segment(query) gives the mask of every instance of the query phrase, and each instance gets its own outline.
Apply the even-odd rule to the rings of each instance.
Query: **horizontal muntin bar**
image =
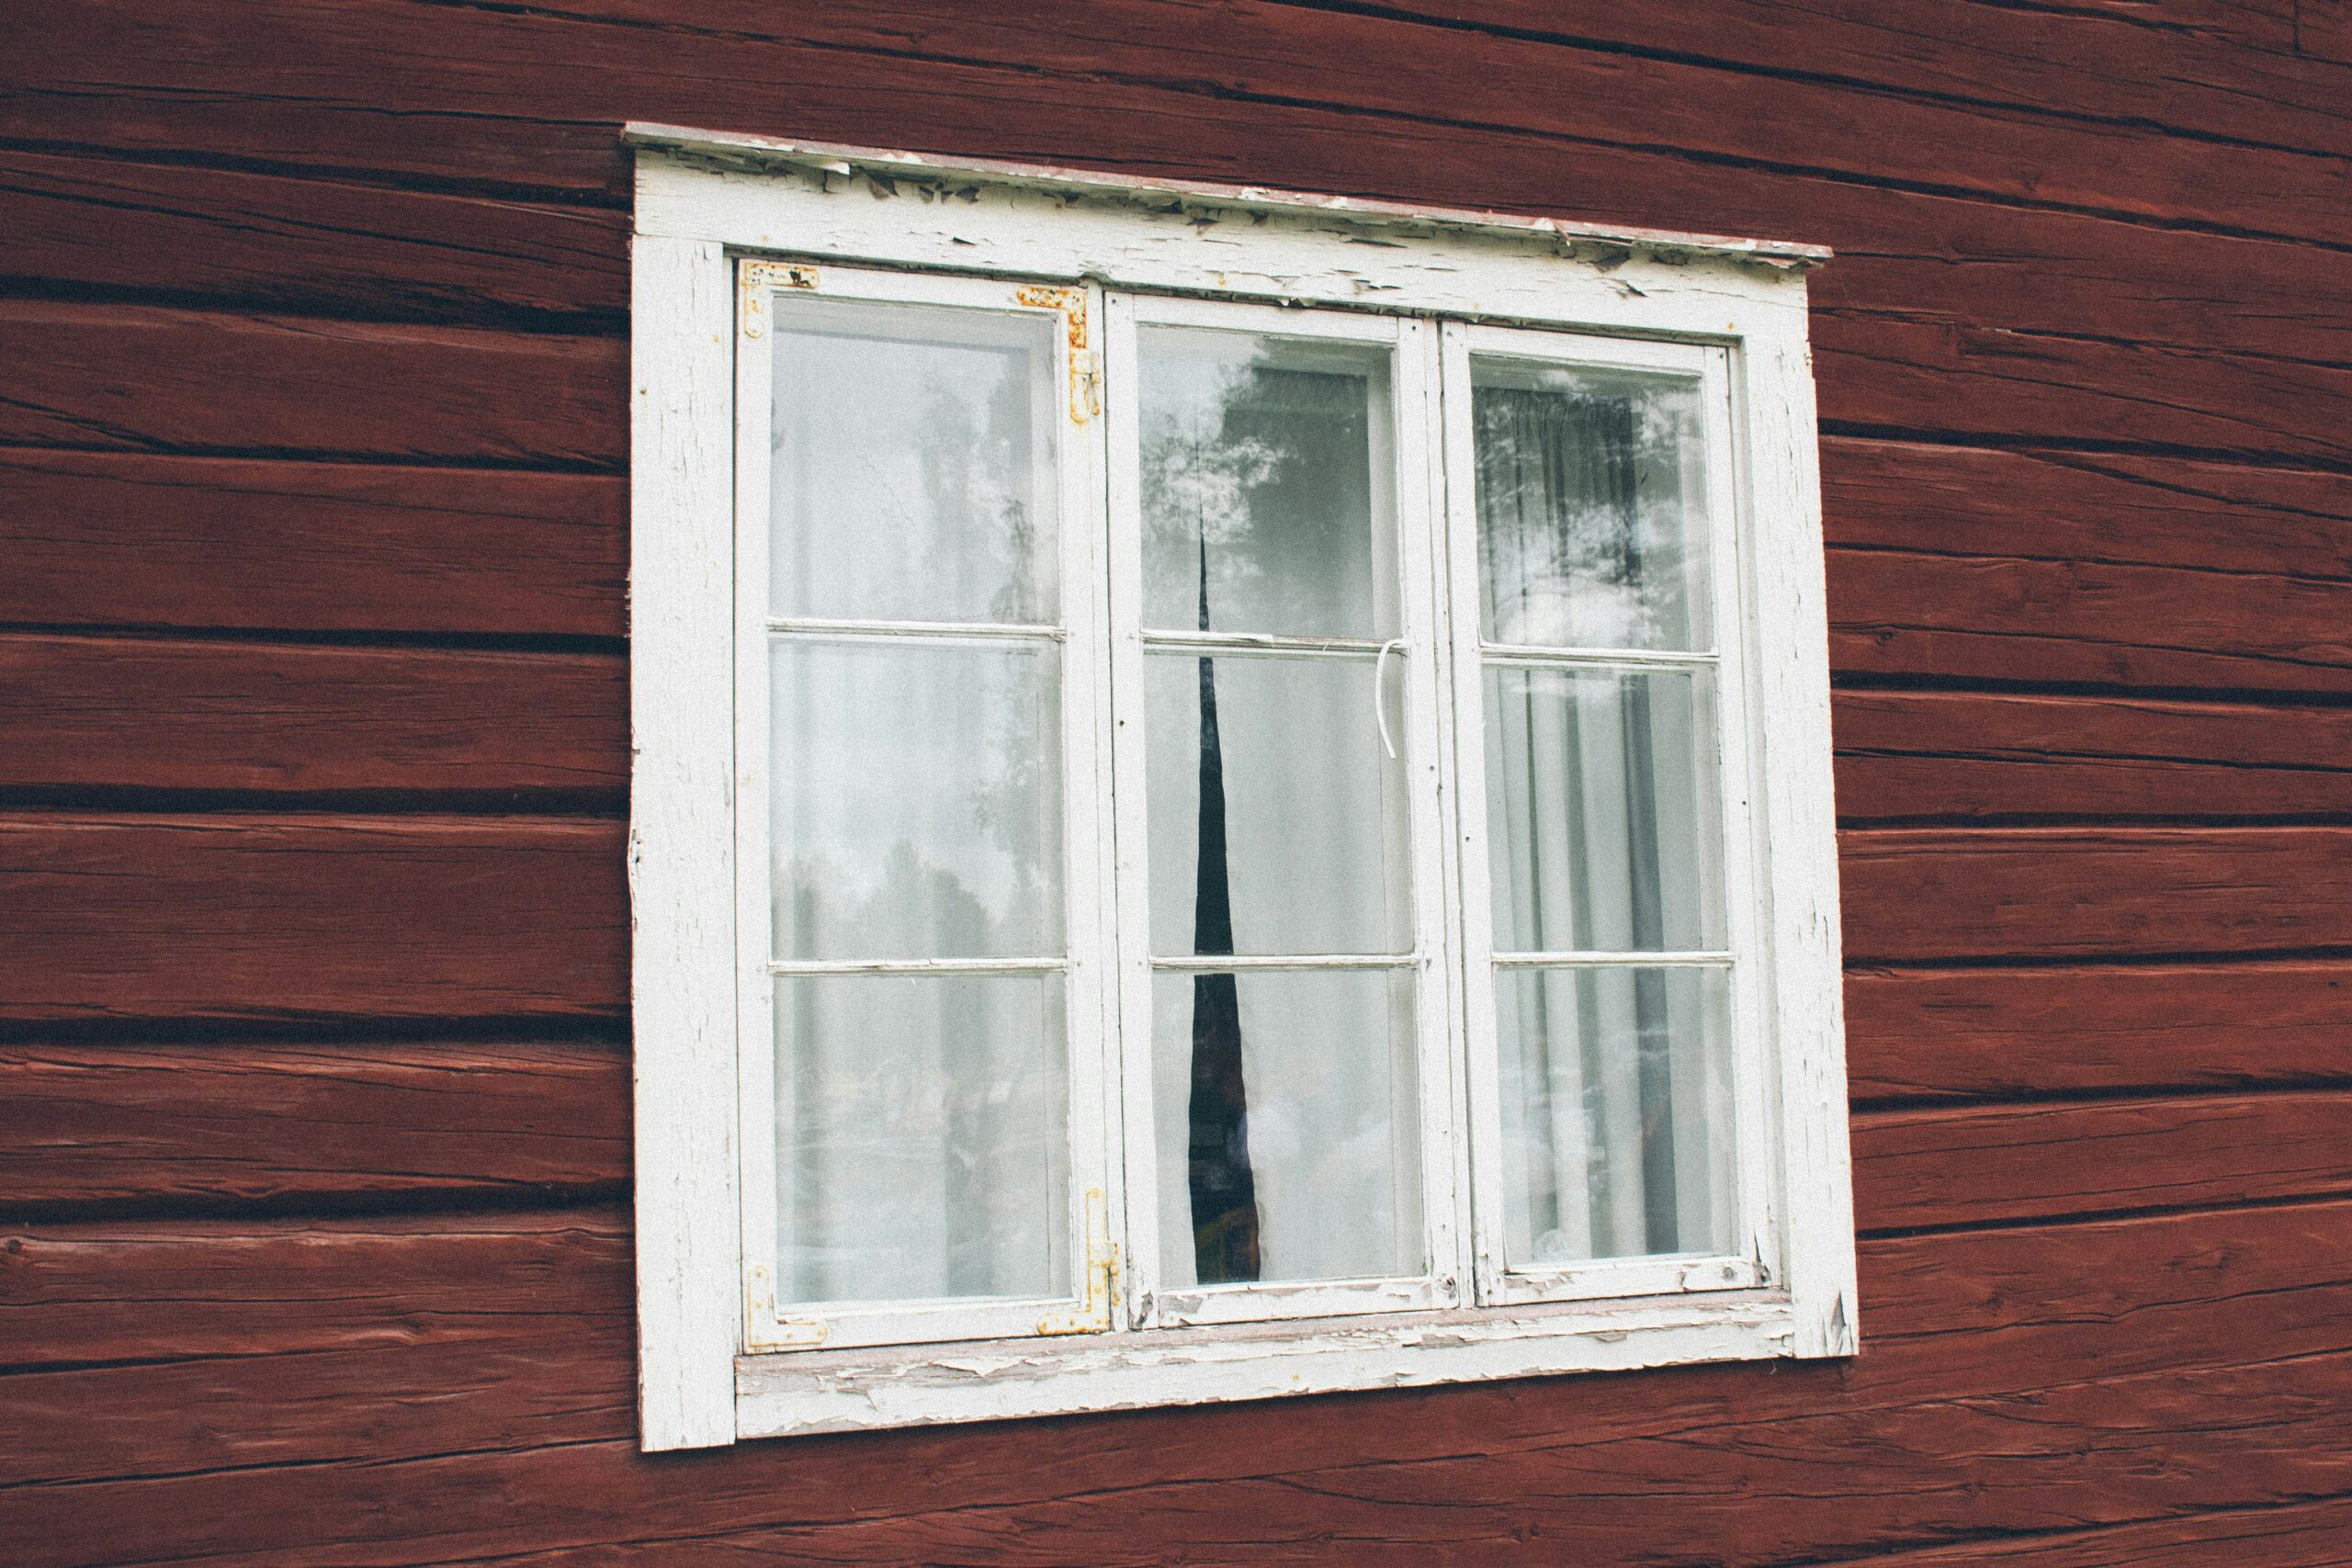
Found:
[[[913,637],[958,640],[973,639],[1063,642],[1068,635],[1063,627],[1016,624],[922,622],[796,617],[768,617],[764,628],[771,634],[810,637],[833,636],[860,638]]]
[[[1565,666],[1694,669],[1712,668],[1720,662],[1720,655],[1711,651],[1678,651],[1577,648],[1553,648],[1532,645],[1482,643],[1479,649],[1482,660],[1491,662]]]
[[[1363,659],[1375,658],[1383,648],[1401,646],[1396,640],[1295,637],[1259,634],[1146,630],[1139,635],[1148,650],[1223,655],[1317,656]]]
[[[1391,954],[1306,955],[1262,955],[1209,954],[1154,956],[1148,961],[1153,968],[1180,972],[1208,973],[1253,971],[1265,972],[1348,969],[1403,969],[1416,966],[1420,962],[1418,954],[1409,953]]]
[[[1519,968],[1600,968],[1728,967],[1735,960],[1729,951],[1705,950],[1676,951],[1612,951],[1572,950],[1554,952],[1514,952],[1492,953],[1492,963],[1498,967]]]
[[[956,958],[949,959],[846,960],[773,960],[766,965],[770,974],[778,977],[878,975],[929,976],[1047,974],[1066,971],[1069,965],[1067,958]]]

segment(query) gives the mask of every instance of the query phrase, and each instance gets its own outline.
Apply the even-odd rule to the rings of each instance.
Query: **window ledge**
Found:
[[[1297,1323],[1233,1325],[1044,1339],[740,1356],[735,1362],[737,1437],[744,1438],[1243,1401],[1294,1395],[1794,1356],[1795,1312],[1785,1295],[1746,1291],[1670,1302],[1649,1301],[1325,1321],[1306,1329]]]

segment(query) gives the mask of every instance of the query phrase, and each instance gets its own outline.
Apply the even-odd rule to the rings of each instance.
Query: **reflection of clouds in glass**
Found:
[[[790,957],[1023,956],[1059,953],[1058,714],[1056,656],[1044,650],[878,645],[778,644],[775,652],[774,824],[776,951]]]
[[[1690,381],[1479,365],[1476,371],[1476,495],[1487,637],[1496,641],[1538,645],[1669,649],[1703,645],[1704,628],[1694,624],[1704,502],[1698,457],[1703,448],[1697,389]]]
[[[1046,622],[1055,616],[1050,500],[1036,489],[1046,463],[1036,395],[1046,340],[1041,323],[890,307],[888,323],[922,338],[854,329],[884,321],[875,309],[832,306],[777,339],[772,484],[775,536],[773,600],[780,614],[847,617]]]
[[[1297,635],[1368,636],[1374,628],[1372,453],[1374,412],[1385,381],[1385,363],[1364,351],[1306,350],[1249,334],[1160,329],[1142,333],[1141,457],[1147,624],[1162,629],[1197,626],[1204,548],[1212,629]]]

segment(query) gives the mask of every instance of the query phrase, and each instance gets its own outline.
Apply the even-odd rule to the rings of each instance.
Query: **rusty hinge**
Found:
[[[1082,424],[1100,412],[1100,353],[1091,345],[1086,292],[1084,288],[1030,285],[1016,288],[1016,299],[1021,304],[1059,310],[1065,316],[1069,386],[1069,410],[1072,422]]]
[[[780,1320],[775,1315],[774,1280],[768,1266],[753,1265],[746,1273],[746,1348],[751,1350],[812,1348],[823,1343],[830,1332],[830,1325],[821,1320]]]
[[[741,334],[751,339],[763,336],[765,330],[767,291],[775,287],[811,289],[818,288],[818,272],[814,266],[751,258],[739,265],[739,324]]]
[[[1036,1332],[1043,1337],[1108,1331],[1111,1325],[1112,1306],[1120,1266],[1117,1247],[1109,1241],[1107,1210],[1102,1188],[1089,1188],[1085,1195],[1087,1235],[1083,1295],[1075,1309],[1047,1314],[1038,1321]]]

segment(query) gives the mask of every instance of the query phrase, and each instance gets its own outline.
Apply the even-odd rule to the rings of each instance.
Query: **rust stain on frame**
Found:
[[[764,335],[766,318],[766,295],[771,288],[788,288],[813,290],[819,287],[819,274],[813,265],[752,259],[739,263],[739,326],[743,336],[755,339]]]
[[[1073,423],[1083,424],[1099,412],[1100,356],[1091,343],[1086,291],[1081,288],[1027,285],[1015,289],[1015,299],[1023,305],[1057,310],[1065,315],[1069,388],[1069,412]]]

